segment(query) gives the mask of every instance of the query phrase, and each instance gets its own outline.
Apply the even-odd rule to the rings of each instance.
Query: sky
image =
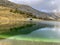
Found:
[[[21,4],[25,4],[30,6],[40,11],[47,12],[60,12],[60,0],[10,0],[10,1]]]

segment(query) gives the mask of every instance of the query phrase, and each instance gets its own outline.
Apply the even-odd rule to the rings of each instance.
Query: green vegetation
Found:
[[[36,16],[31,13],[19,10],[17,8],[14,10],[11,9],[10,12],[17,13],[24,15],[26,15],[26,17],[38,18]]]
[[[16,13],[25,14],[25,12],[21,11],[16,8],[17,9],[12,10],[11,8],[10,12]]]
[[[11,12],[13,12],[12,8],[10,11]]]

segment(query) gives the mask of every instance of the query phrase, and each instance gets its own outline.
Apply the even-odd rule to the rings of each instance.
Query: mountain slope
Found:
[[[15,9],[28,13],[29,13],[37,17],[37,18],[49,20],[50,19],[54,20],[54,18],[47,13],[42,12],[32,8],[32,7],[25,5],[20,4],[16,4],[7,0],[0,0],[0,7],[2,5],[3,6]]]
[[[55,18],[55,20],[59,21],[60,19],[60,12],[50,12],[51,16]]]

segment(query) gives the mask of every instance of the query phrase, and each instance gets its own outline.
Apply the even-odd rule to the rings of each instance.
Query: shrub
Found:
[[[11,12],[13,12],[12,8],[10,11]]]
[[[21,14],[25,14],[25,12],[21,11],[18,12]]]

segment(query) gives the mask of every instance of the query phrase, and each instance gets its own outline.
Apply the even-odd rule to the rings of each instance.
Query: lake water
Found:
[[[56,21],[40,21],[38,22],[38,21],[36,22],[38,25],[37,25],[38,27],[40,26],[43,25],[43,27],[34,31],[32,31],[31,33],[28,34],[22,35],[20,33],[19,35],[16,35],[8,38],[8,39],[3,39],[3,40],[0,40],[0,45],[60,45],[60,22],[56,22]],[[49,25],[45,27],[45,25],[44,24]],[[36,27],[33,27],[33,28],[36,28]],[[39,23],[39,24],[38,23]],[[31,29],[32,29],[32,28]],[[40,41],[40,42],[39,42]]]
[[[60,22],[58,22],[52,21],[54,22],[47,21],[43,21],[39,23],[45,24],[52,25],[52,27],[46,27],[38,29],[28,34],[24,35],[18,35],[8,38],[11,39],[18,39],[22,40],[23,38],[23,40],[28,39],[29,41],[30,38],[35,39],[33,38],[42,39],[55,39],[60,40]]]

